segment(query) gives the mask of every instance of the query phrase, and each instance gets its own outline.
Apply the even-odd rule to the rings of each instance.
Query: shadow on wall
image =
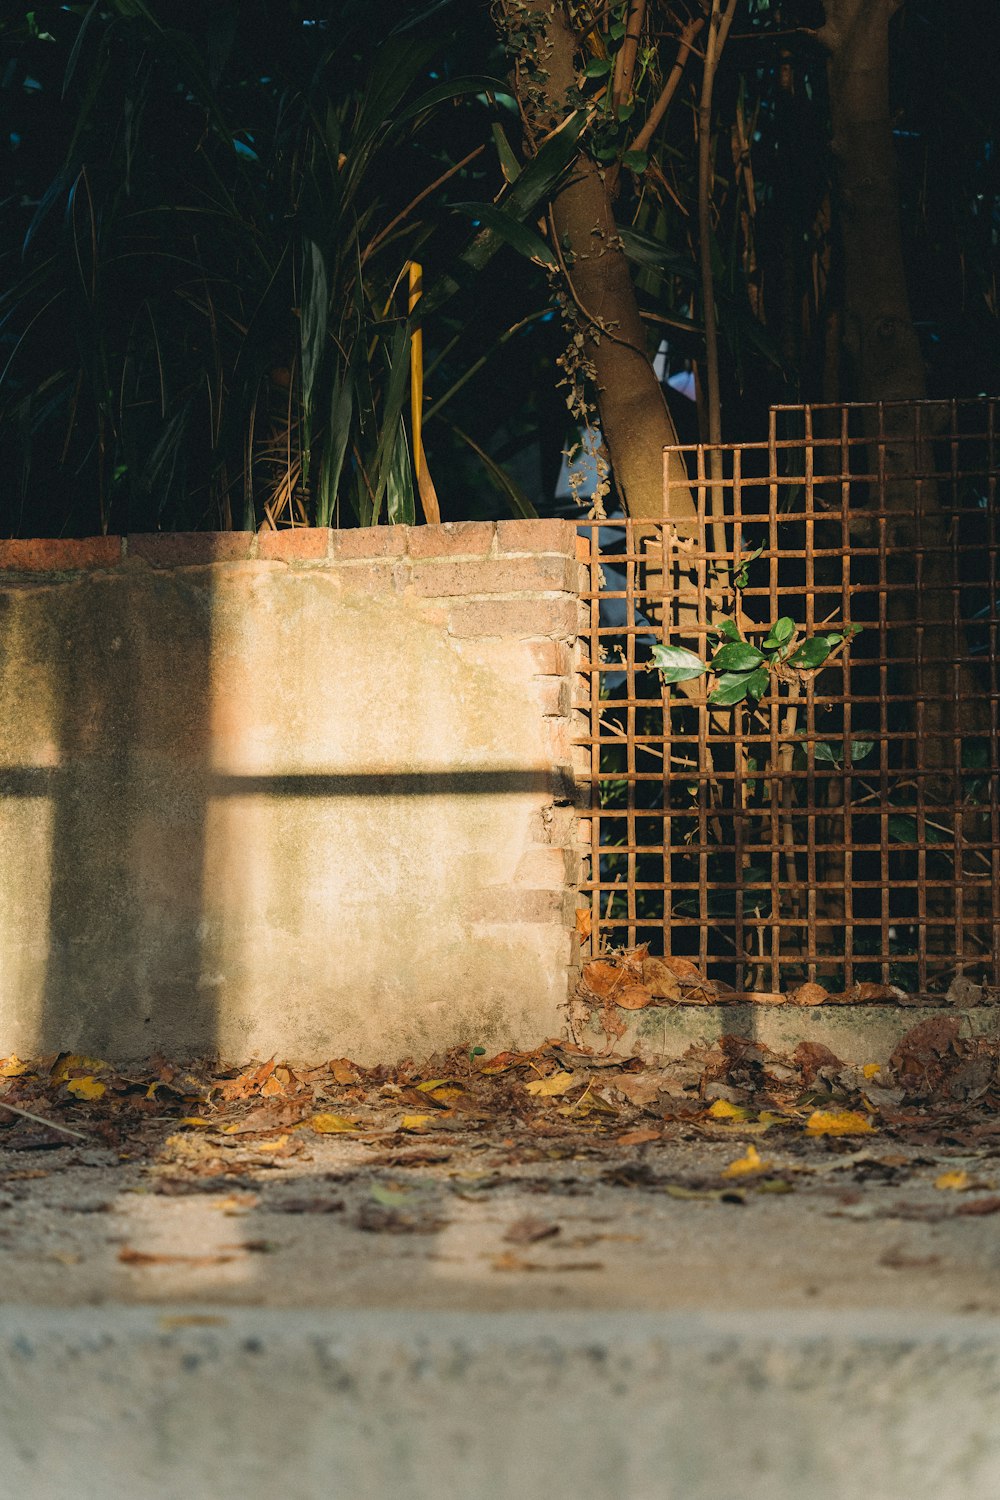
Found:
[[[138,561],[104,574],[0,590],[0,987],[8,1045],[24,1053],[68,1049],[123,1059],[162,1050],[176,1056],[219,1051],[229,1057],[373,1052],[373,1024],[389,1051],[438,1046],[445,1030],[482,1028],[483,999],[518,990],[518,963],[553,966],[536,933],[513,941],[502,925],[514,869],[554,783],[537,739],[540,717],[512,682],[509,701],[498,700],[496,678],[466,669],[439,629],[432,636],[411,621],[412,651],[394,664],[378,642],[393,631],[385,600],[360,596],[345,603],[326,577],[251,564],[161,570]],[[493,921],[493,939],[473,956],[460,934]],[[419,657],[421,664],[402,686],[386,676]],[[330,642],[331,600],[336,606],[337,643]],[[517,1004],[511,1001],[509,1035],[518,1030]]]

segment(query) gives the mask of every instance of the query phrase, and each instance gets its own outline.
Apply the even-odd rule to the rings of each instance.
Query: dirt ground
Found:
[[[467,1309],[889,1308],[965,1314],[1000,1312],[1000,1117],[996,1108],[997,1060],[984,1042],[964,1042],[950,1018],[913,1032],[886,1069],[846,1068],[814,1046],[785,1059],[734,1038],[663,1069],[554,1042],[527,1054],[451,1054],[424,1064],[364,1070],[341,1058],[306,1070],[259,1063],[242,1070],[178,1069],[161,1059],[129,1075],[89,1058],[7,1059],[0,1068],[0,1111],[0,1283],[4,1302],[67,1306],[109,1302],[163,1303],[165,1322],[218,1318],[218,1304],[277,1307]]]

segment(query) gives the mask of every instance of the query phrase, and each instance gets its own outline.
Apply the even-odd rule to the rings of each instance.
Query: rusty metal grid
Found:
[[[648,943],[651,951],[690,958],[704,974],[740,992],[782,993],[807,980],[844,993],[860,983],[896,984],[911,994],[943,993],[956,977],[1000,984],[1000,693],[998,689],[997,400],[775,408],[766,443],[679,447],[691,479],[694,519],[657,522],[604,521],[581,527],[587,617],[579,701],[592,793],[588,872],[591,952]],[[651,662],[651,647],[662,642],[710,657],[721,618],[735,619],[743,638],[758,647],[779,615],[796,620],[796,643],[819,633],[861,628],[815,672],[775,667],[759,705],[715,710],[706,702],[714,677],[665,688]],[[667,514],[678,517],[668,480]]]

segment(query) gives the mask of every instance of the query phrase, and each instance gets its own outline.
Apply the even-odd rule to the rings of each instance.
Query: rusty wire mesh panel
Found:
[[[896,983],[911,993],[942,992],[958,976],[1000,984],[1000,800],[998,738],[997,401],[964,402],[775,408],[765,443],[680,449],[692,479],[690,492],[666,494],[668,523],[609,521],[584,527],[589,625],[582,682],[593,795],[589,876],[592,951],[649,941],[651,951],[689,957],[703,973],[743,991],[783,992],[808,979],[843,992],[862,982]],[[733,707],[712,707],[717,673],[666,687],[651,660],[654,646],[682,647],[706,661],[733,633],[761,651],[781,618],[794,620],[795,637],[764,650],[766,688]],[[803,642],[830,639],[828,655],[818,668],[792,665]]]

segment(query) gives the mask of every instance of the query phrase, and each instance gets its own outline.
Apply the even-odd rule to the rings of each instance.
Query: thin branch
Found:
[[[19,1107],[10,1104],[5,1101],[0,1100],[0,1107],[14,1114],[51,1129],[86,1141],[90,1140],[89,1136],[82,1132],[63,1125]]]
[[[679,84],[685,66],[692,49],[691,43],[704,24],[703,18],[697,18],[684,27],[681,33],[677,58],[665,85],[646,121],[629,145],[628,151],[645,151],[663,120]]]
[[[638,57],[638,51],[646,10],[646,0],[631,0],[624,40],[616,58],[612,88],[612,102],[615,109],[627,101],[631,93]]]
[[[481,144],[448,169],[419,193],[367,245],[361,255],[361,262],[363,265],[369,257],[398,225],[405,220],[414,209],[433,192],[484,151],[486,144]]]

